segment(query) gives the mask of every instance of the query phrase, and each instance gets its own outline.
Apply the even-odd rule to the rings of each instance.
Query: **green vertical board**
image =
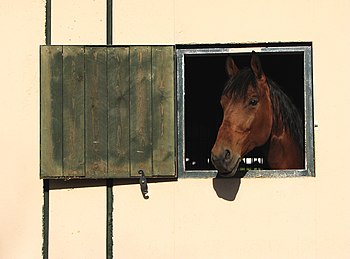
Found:
[[[85,50],[85,113],[85,143],[86,177],[91,178],[102,178],[107,177],[107,123],[108,119],[107,114],[107,82],[106,73],[107,69],[106,64],[106,48],[102,47],[86,47]]]
[[[40,137],[41,145],[40,149],[41,159],[41,178],[59,177],[62,176],[62,46],[41,46],[41,59],[40,63],[41,69],[41,90],[40,94],[41,124]]]
[[[66,177],[76,177],[85,175],[84,168],[84,112],[84,47],[78,46],[63,46],[63,175]]]
[[[152,125],[153,143],[153,176],[175,176],[175,140],[174,129],[175,131],[174,98],[174,48],[170,46],[171,47],[152,47],[152,117],[153,121]]]
[[[125,178],[130,176],[130,162],[129,139],[129,107],[130,103],[129,78],[129,47],[113,47],[108,49],[108,55],[107,62],[108,68],[107,72],[108,84],[108,177]]]
[[[151,47],[130,47],[130,157],[131,161],[130,164],[131,176],[139,176],[138,171],[143,170],[147,176],[152,176],[152,135],[151,131],[152,127],[151,100]]]

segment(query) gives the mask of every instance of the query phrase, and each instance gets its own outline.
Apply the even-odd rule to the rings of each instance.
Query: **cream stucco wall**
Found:
[[[319,125],[315,133],[316,155],[316,177],[291,179],[242,179],[235,201],[228,201],[218,196],[229,195],[236,181],[215,182],[211,179],[180,179],[175,182],[149,184],[150,200],[143,200],[137,185],[115,186],[114,223],[114,253],[116,258],[332,258],[350,258],[350,176],[348,162],[349,130],[348,105],[350,101],[348,63],[350,56],[350,35],[348,27],[350,23],[350,2],[346,0],[340,1],[271,1],[240,1],[150,0],[146,2],[134,0],[119,0],[114,2],[114,44],[152,44],[308,41],[313,41],[313,62],[315,117]],[[1,92],[0,97],[1,139],[0,258],[41,258],[42,183],[39,179],[39,46],[44,43],[44,0],[0,1],[0,29],[2,53],[0,64]],[[50,258],[105,258],[105,187],[50,190]],[[63,1],[53,0],[52,44],[105,44],[105,1],[87,0]]]

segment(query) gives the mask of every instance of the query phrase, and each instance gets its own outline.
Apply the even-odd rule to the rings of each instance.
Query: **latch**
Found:
[[[147,179],[146,178],[143,170],[139,170],[138,173],[141,175],[139,181],[142,194],[144,198],[144,199],[148,199],[149,198],[148,193]]]

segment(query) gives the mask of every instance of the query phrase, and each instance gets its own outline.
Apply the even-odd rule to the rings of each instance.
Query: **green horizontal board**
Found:
[[[79,46],[63,46],[63,175],[66,177],[79,177],[85,175],[85,165],[84,142],[84,61],[84,48]]]
[[[41,77],[41,92],[40,99],[41,119],[40,126],[41,124],[40,139],[41,145],[40,150],[41,158],[40,162],[41,166],[40,174],[41,178],[53,178],[62,176],[63,172],[62,167],[62,46],[41,46],[41,61],[40,63],[41,69],[40,73]]]

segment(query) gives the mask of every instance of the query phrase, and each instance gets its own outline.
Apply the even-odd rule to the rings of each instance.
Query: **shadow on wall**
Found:
[[[239,190],[241,182],[241,178],[213,178],[213,187],[218,197],[228,201],[234,201]]]

